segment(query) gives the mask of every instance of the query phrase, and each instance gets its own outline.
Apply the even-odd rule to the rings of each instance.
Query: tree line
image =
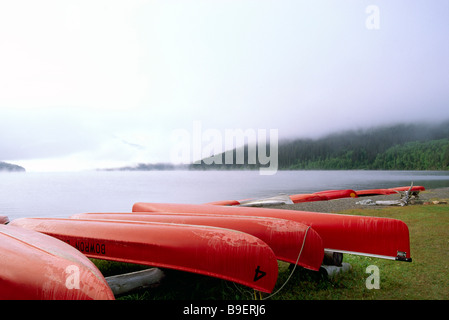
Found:
[[[449,121],[438,124],[402,124],[386,126],[363,130],[347,131],[329,135],[318,139],[296,139],[280,141],[278,148],[278,166],[280,170],[317,169],[327,169],[331,170],[346,169],[391,170],[449,170]],[[254,165],[246,163],[242,164],[226,164],[219,165],[202,163],[190,165],[190,169],[204,170],[211,169],[257,169],[262,166],[259,162]],[[233,152],[235,157],[235,149],[227,152]]]
[[[379,170],[449,170],[449,139],[442,139],[438,140],[408,142],[402,145],[396,145],[376,155],[372,155],[364,148],[353,150],[349,150],[341,154],[334,156],[332,154],[324,158],[310,159],[299,161],[289,167],[284,167],[284,169],[356,169]]]

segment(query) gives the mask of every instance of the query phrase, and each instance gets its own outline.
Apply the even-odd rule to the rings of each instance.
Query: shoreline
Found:
[[[362,200],[371,199],[374,201],[382,200],[400,200],[400,194],[393,194],[391,195],[381,195],[364,197],[354,198],[346,198],[323,201],[307,202],[292,204],[279,205],[266,207],[266,208],[285,209],[290,210],[305,211],[327,213],[336,213],[341,211],[357,209],[358,210],[391,207],[389,206],[378,205],[374,206],[357,204],[357,202]],[[445,187],[441,188],[429,189],[419,193],[419,200],[426,202],[432,200],[449,200],[449,187]],[[414,204],[418,206],[423,204]]]

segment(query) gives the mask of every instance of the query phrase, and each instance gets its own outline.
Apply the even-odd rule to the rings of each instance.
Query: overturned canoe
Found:
[[[6,216],[0,216],[0,225],[3,224],[7,224],[9,222],[9,218]]]
[[[357,193],[351,189],[344,190],[327,190],[313,193],[305,194],[281,195],[266,198],[258,199],[234,200],[227,200],[217,201],[205,203],[206,204],[224,206],[245,206],[250,207],[275,205],[299,203],[303,202],[324,201],[343,198],[347,198],[351,197],[353,198],[357,197]]]
[[[329,200],[345,198],[356,198],[357,196],[356,192],[354,190],[350,189],[345,189],[347,190],[330,190],[322,191],[314,193],[315,194],[324,196]]]
[[[114,299],[114,295],[100,272],[90,260],[76,249],[59,240],[41,233],[9,225],[0,225],[0,300],[55,300]]]
[[[217,201],[206,203],[207,204],[225,206],[262,206],[273,205],[288,204],[304,202],[323,201],[342,198],[357,197],[356,191],[349,189],[345,190],[329,190],[306,194],[280,195],[272,197],[259,199],[235,200],[229,200]]]
[[[327,196],[318,194],[297,194],[293,195],[290,195],[290,198],[293,203],[309,202],[320,201],[326,201],[328,200]]]
[[[409,232],[406,224],[400,220],[387,218],[369,217],[300,211],[277,209],[236,207],[187,204],[141,203],[134,203],[132,212],[161,212],[198,213],[271,217],[296,221],[312,227],[321,236],[325,250],[337,252],[348,253],[405,261],[411,261],[410,250]]]
[[[299,194],[289,195],[293,203],[309,202],[318,201],[324,201],[343,198],[350,198],[348,197],[354,198],[358,196],[355,191],[351,189],[347,189],[343,190],[328,190],[307,194]]]
[[[356,191],[358,197],[370,196],[379,195],[386,195],[395,193],[397,192],[387,189],[369,189],[365,190],[360,190]]]
[[[11,224],[47,234],[66,242],[79,250],[89,257],[93,258],[162,267],[201,274],[239,283],[264,292],[271,292],[277,280],[278,270],[277,260],[272,250],[266,243],[255,237],[245,233],[216,227],[196,226],[181,224],[157,223],[126,221],[35,218],[22,218],[11,222]]]
[[[186,214],[169,213],[165,214],[142,213],[85,213],[72,216],[71,218],[81,219],[118,220],[170,223],[211,226],[236,230],[250,234],[260,239],[269,245],[278,259],[284,261],[302,266],[309,269],[315,270],[319,270],[323,260],[324,250],[322,240],[316,231],[301,223],[289,220],[263,217],[254,217],[244,216],[226,215]]]
[[[394,192],[399,191],[403,192],[411,190],[409,191],[411,192],[415,192],[419,193],[421,191],[425,191],[425,187],[421,186],[415,186],[409,187],[405,186],[403,187],[397,187],[387,189],[390,190]]]
[[[356,191],[358,197],[370,196],[381,195],[388,195],[395,194],[398,192],[402,192],[409,191],[413,193],[418,193],[421,191],[425,191],[425,187],[421,186],[415,186],[411,187],[402,187],[388,188],[372,189],[360,190]]]

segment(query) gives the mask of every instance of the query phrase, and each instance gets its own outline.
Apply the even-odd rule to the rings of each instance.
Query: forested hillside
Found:
[[[342,151],[335,155],[331,154],[313,159],[307,159],[301,160],[289,166],[281,166],[281,168],[288,169],[360,169],[383,170],[449,170],[449,139],[408,142],[404,144],[398,144],[376,154],[370,152],[365,148],[361,147],[350,150]]]
[[[414,124],[403,124],[356,131],[348,131],[330,135],[317,139],[298,139],[280,142],[278,152],[279,169],[346,169],[399,170],[449,170],[449,121],[436,125]],[[190,169],[257,169],[260,165],[250,165],[246,162],[241,165],[237,165],[234,160],[234,165],[227,164],[217,165],[207,165],[203,163],[199,165],[191,165]],[[245,156],[248,154],[245,147]]]

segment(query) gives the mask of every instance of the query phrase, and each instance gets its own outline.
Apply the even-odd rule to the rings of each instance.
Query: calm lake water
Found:
[[[428,189],[432,188],[449,187],[449,172],[445,171],[280,171],[271,176],[259,175],[259,171],[149,171],[145,172],[105,171],[94,171],[90,172],[56,173],[0,173],[0,215],[7,215],[11,220],[22,217],[67,217],[73,214],[87,212],[130,212],[133,204],[140,202],[201,203],[222,200],[242,199],[275,196],[281,193],[289,194],[306,193],[332,189],[351,189],[358,190],[374,188],[406,186],[413,181],[415,185],[422,185]]]

